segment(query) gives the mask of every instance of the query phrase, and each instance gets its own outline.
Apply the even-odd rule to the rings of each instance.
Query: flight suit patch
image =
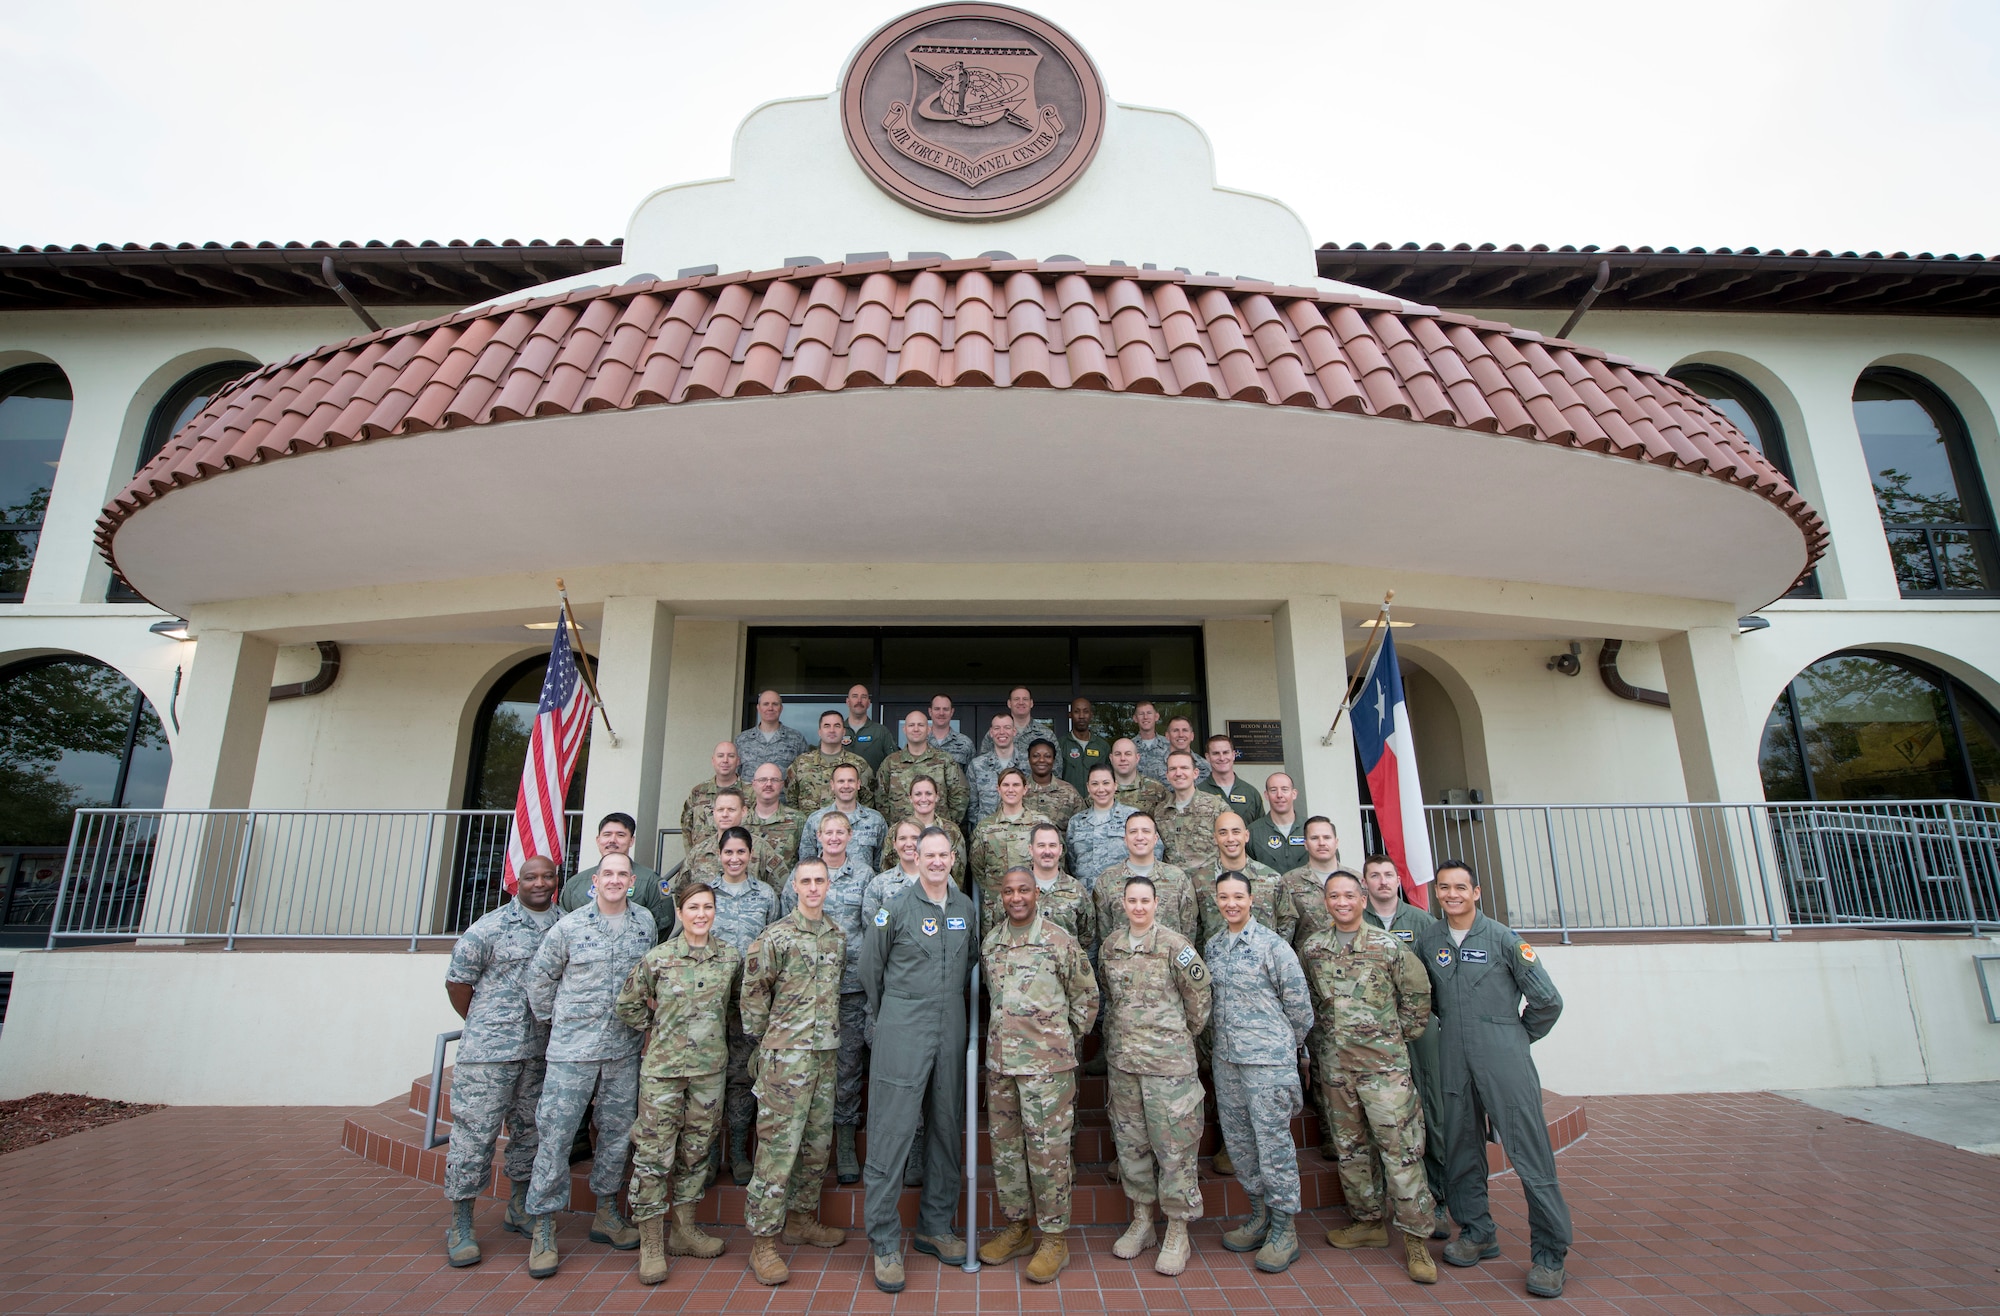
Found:
[[[886,907],[878,910],[874,920],[875,926],[880,927],[886,927],[889,922],[889,913]]]
[[[662,878],[658,884],[659,891],[663,895],[671,895],[671,885],[670,880],[666,878]]]
[[[1532,946],[1527,943],[1522,942],[1519,947],[1521,958],[1526,962],[1532,963],[1536,961],[1536,954]]]
[[[1452,951],[1447,947],[1440,947],[1434,956],[1436,964],[1440,967],[1449,967],[1452,962]]]
[[[1488,952],[1482,949],[1461,949],[1460,954],[1463,963],[1484,963],[1488,961]]]
[[[1412,931],[1405,929],[1392,929],[1392,934],[1399,939],[1405,942],[1413,942],[1414,936]]]
[[[926,917],[922,920],[921,927],[922,933],[927,936],[936,936],[939,931],[939,923],[937,917]]]
[[[947,930],[952,930],[963,931],[967,929],[967,921],[962,917],[948,917],[946,920],[946,926]]]

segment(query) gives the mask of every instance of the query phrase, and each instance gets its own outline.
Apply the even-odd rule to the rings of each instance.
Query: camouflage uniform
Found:
[[[1234,871],[1249,883],[1252,898],[1251,919],[1271,929],[1290,947],[1298,916],[1292,902],[1285,899],[1283,878],[1268,866],[1246,857],[1243,868]],[[1216,902],[1216,881],[1225,873],[1223,862],[1218,858],[1202,869],[1190,870],[1200,904],[1200,931],[1203,945],[1223,931],[1226,925]]]
[[[1060,828],[1066,828],[1068,822],[1085,806],[1084,798],[1073,785],[1059,777],[1053,777],[1047,785],[1036,785],[1031,776],[1024,799],[1024,807],[1030,811],[1042,813]]]
[[[1332,872],[1322,876],[1308,863],[1291,869],[1283,874],[1282,882],[1295,916],[1292,941],[1295,949],[1301,947],[1306,937],[1313,933],[1333,926],[1325,905],[1324,887]],[[1351,870],[1337,867],[1334,872],[1347,872],[1359,879]]]
[[[749,1130],[756,1116],[749,1063],[756,1044],[744,1031],[740,1011],[740,960],[768,925],[779,918],[779,896],[761,881],[745,880],[738,889],[723,881],[714,882],[717,895],[717,914],[712,936],[729,944],[739,956],[739,992],[732,1000],[727,1022],[728,1059],[726,1089],[727,1128]]]
[[[891,827],[912,813],[909,797],[911,784],[919,777],[930,777],[939,786],[938,814],[943,817],[962,818],[970,804],[971,793],[964,769],[946,754],[932,747],[922,758],[914,757],[908,749],[895,750],[884,759],[876,775],[876,800]]]
[[[514,899],[476,921],[455,943],[445,980],[475,987],[450,1083],[452,1126],[444,1180],[444,1196],[454,1202],[478,1197],[489,1184],[493,1153],[504,1120],[509,1138],[504,1166],[507,1179],[523,1184],[531,1179],[538,1142],[534,1114],[543,1087],[548,1030],[528,1009],[523,981],[537,947],[561,914],[555,908],[537,914]]]
[[[665,1215],[671,1206],[698,1200],[706,1187],[710,1147],[721,1124],[726,1083],[728,1019],[742,961],[736,949],[713,934],[704,947],[692,947],[681,934],[653,949],[633,967],[613,1007],[614,1013],[626,1026],[649,1033],[640,1064],[640,1095],[629,1196],[632,1220]]]
[[[1156,923],[1134,945],[1129,930],[1122,926],[1100,946],[1100,969],[1105,982],[1105,1034],[1108,1051],[1108,1089],[1112,1129],[1125,1195],[1137,1205],[1157,1203],[1170,1220],[1192,1221],[1201,1217],[1202,1203],[1197,1164],[1205,1097],[1196,1068],[1194,1038],[1208,1025],[1212,992],[1206,967],[1185,936]]]
[[[1124,841],[1126,820],[1135,812],[1134,808],[1115,802],[1101,817],[1094,808],[1085,807],[1069,820],[1066,830],[1066,852],[1070,867],[1089,893],[1095,894],[1097,875],[1126,858]]]
[[[671,891],[672,883],[650,869],[633,863],[633,884],[628,894],[629,903],[646,909],[653,917],[657,939],[663,940],[673,933],[676,917]],[[599,866],[594,865],[579,872],[564,884],[555,904],[565,915],[594,904],[594,880]]]
[[[935,825],[946,833],[953,846],[953,859],[952,872],[953,880],[962,887],[965,879],[969,849],[964,832],[957,822],[940,814],[934,814],[934,823],[926,825]],[[900,858],[892,853],[884,857],[884,862],[892,867],[900,865]]]
[[[808,815],[802,830],[799,848],[799,860],[818,859],[822,854],[818,833],[820,824],[830,813],[839,812],[848,819],[850,826],[848,854],[872,872],[877,869],[886,840],[888,824],[881,813],[874,809],[857,803],[854,813],[847,813],[830,804]]]
[[[1171,746],[1165,735],[1157,735],[1149,740],[1131,737],[1138,754],[1137,770],[1142,775],[1164,786],[1167,756],[1171,751]]]
[[[969,859],[969,870],[981,899],[982,919],[988,927],[996,923],[997,900],[1001,877],[1012,866],[1032,867],[1030,843],[1034,827],[1050,822],[1043,815],[1025,809],[1014,819],[1001,818],[997,813],[984,818],[974,831]]]
[[[640,1035],[612,1015],[612,1006],[633,965],[656,943],[654,918],[643,906],[629,902],[619,927],[604,917],[593,902],[559,920],[542,941],[525,976],[526,999],[535,1017],[551,1024],[546,1081],[535,1113],[539,1144],[526,1210],[539,1217],[567,1207],[570,1195],[569,1153],[586,1108],[595,1096],[596,1142],[590,1189],[599,1200],[612,1201],[623,1185],[638,1097]]]
[[[840,929],[845,938],[845,963],[840,981],[838,1053],[833,1118],[834,1125],[853,1125],[859,1121],[861,1099],[866,1080],[868,1017],[859,974],[859,959],[863,941],[863,900],[875,873],[858,859],[850,858],[841,868],[829,870],[830,885],[823,907],[824,917]],[[797,891],[787,882],[780,909],[788,916],[798,907]]]
[[[1157,901],[1156,916],[1159,923],[1192,942],[1200,928],[1200,906],[1192,883],[1182,870],[1171,864],[1156,862],[1146,874],[1154,884]],[[1138,874],[1128,859],[1104,871],[1099,877],[1095,893],[1097,934],[1101,945],[1128,926],[1123,903],[1124,886],[1127,879]]]
[[[1284,938],[1255,919],[1241,933],[1226,930],[1207,941],[1207,960],[1213,979],[1213,1070],[1220,1126],[1238,1179],[1248,1196],[1263,1199],[1272,1211],[1294,1216],[1302,1209],[1297,1157],[1290,1123],[1303,1107],[1296,1054],[1314,1023],[1312,994],[1298,959]]]
[[[966,770],[971,796],[971,804],[966,814],[967,825],[972,826],[999,810],[1001,803],[998,791],[998,778],[1007,769],[1017,769],[1025,780],[1032,780],[1024,749],[1017,745],[1011,758],[1002,761],[989,752],[973,759]]]
[[[1247,827],[1262,819],[1265,812],[1261,794],[1256,787],[1239,776],[1227,790],[1210,776],[1198,779],[1197,790],[1215,795],[1224,802],[1225,808],[1241,817]]]
[[[1281,873],[1286,873],[1296,867],[1310,862],[1305,846],[1304,820],[1295,813],[1293,825],[1288,829],[1279,828],[1268,813],[1249,824],[1250,837],[1248,853]]]
[[[962,771],[975,755],[975,747],[971,739],[962,732],[954,731],[940,738],[934,723],[929,744],[947,755]]]
[[[1435,1202],[1442,1207],[1446,1199],[1448,1152],[1445,1139],[1439,1049],[1441,1031],[1434,1013],[1427,1028],[1408,1045],[1411,1072],[1423,1109],[1426,1130],[1424,1159],[1426,1175]],[[1385,925],[1371,906],[1363,908],[1363,920],[1372,926],[1384,928],[1414,954],[1417,937],[1437,920],[1430,913],[1399,898],[1395,916]]]
[[[1024,731],[1017,729],[1013,749],[1025,772],[1027,748],[1037,740],[1044,741],[1054,747],[1058,746],[1058,737],[1050,722],[1032,718],[1029,727]],[[981,739],[979,749],[980,755],[991,755],[996,748],[990,730]]]
[[[1160,857],[1192,874],[1219,858],[1214,833],[1216,822],[1225,810],[1223,802],[1219,796],[1197,790],[1184,810],[1170,799],[1156,815]]]
[[[1115,803],[1154,814],[1157,819],[1159,811],[1171,801],[1172,793],[1163,782],[1141,773],[1131,785],[1117,787],[1115,793]]]
[[[708,838],[689,852],[673,882],[673,889],[676,897],[689,881],[700,880],[714,886],[723,882],[723,871],[719,853],[720,833],[711,833]],[[752,832],[751,862],[747,873],[769,887],[775,894],[788,881],[791,868],[783,865],[781,855]]]
[[[839,988],[846,961],[846,937],[830,919],[810,920],[798,909],[767,928],[745,955],[741,1003],[744,1028],[760,1044],[752,1064],[758,1113],[755,1171],[746,1193],[745,1223],[754,1237],[778,1235],[788,1211],[817,1212],[831,1149],[833,1096],[839,1040]]]
[[[793,728],[781,724],[779,730],[768,741],[758,726],[752,726],[735,739],[740,761],[739,776],[742,781],[752,781],[758,768],[767,763],[774,763],[785,772],[798,757],[816,748],[815,744]]]
[[[899,738],[897,730],[874,720],[865,720],[858,726],[843,720],[843,747],[868,763],[869,772],[863,776],[863,789],[867,792],[873,780],[873,775],[890,753],[896,750]]]
[[[1037,878],[1039,916],[1069,933],[1083,948],[1087,956],[1094,954],[1098,941],[1096,930],[1097,923],[1094,899],[1077,878],[1059,870],[1051,885],[1042,886]]]
[[[1009,1222],[1032,1218],[1044,1234],[1061,1234],[1069,1225],[1073,1179],[1073,1140],[1076,1092],[1077,1041],[1094,1026],[1100,997],[1084,946],[1055,923],[1039,915],[1025,929],[1003,924],[985,937],[981,955],[990,994],[987,1098],[994,1173],[1001,1212]]]
[[[808,814],[833,803],[831,779],[834,770],[842,766],[852,766],[860,776],[857,804],[873,807],[873,769],[864,758],[846,749],[834,756],[827,756],[816,747],[811,752],[798,756],[787,771],[785,800],[788,805]]]
[[[1424,1169],[1426,1124],[1410,1067],[1408,1046],[1426,1030],[1430,1015],[1430,985],[1420,962],[1393,936],[1380,928],[1363,926],[1345,948],[1332,927],[1305,937],[1300,953],[1318,1008],[1326,1043],[1315,1057],[1315,1075],[1337,1153],[1342,1187],[1351,1217],[1358,1222],[1381,1222],[1385,1213],[1385,1187],[1399,1230],[1426,1239],[1433,1231],[1435,1204]]]
[[[756,838],[762,840],[778,857],[780,879],[773,884],[775,890],[796,865],[805,813],[781,802],[778,814],[768,819],[758,816],[754,803],[747,812],[742,825]]]
[[[685,801],[680,816],[681,838],[684,847],[692,848],[716,834],[712,813],[714,799],[723,786],[711,777],[692,788]],[[747,807],[754,795],[748,780],[739,776],[738,780],[727,784],[741,792]]]

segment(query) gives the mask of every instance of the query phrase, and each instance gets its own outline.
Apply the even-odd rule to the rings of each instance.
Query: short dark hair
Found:
[[[830,716],[840,718],[845,721],[845,714],[841,711],[837,709],[829,709],[822,712],[818,720],[821,724]]]
[[[1182,757],[1187,758],[1191,766],[1196,766],[1196,756],[1189,750],[1171,750],[1166,757],[1166,762],[1170,765],[1175,758]]]
[[[675,901],[676,908],[684,907],[690,899],[701,894],[708,894],[712,900],[717,900],[717,893],[713,886],[701,880],[692,880],[683,887],[676,896]]]
[[[999,781],[1003,781],[1010,775],[1020,778],[1025,786],[1027,779],[1027,774],[1023,772],[1017,767],[1010,766],[999,773],[996,779],[996,786]]]
[[[752,833],[747,829],[741,826],[732,826],[720,832],[717,838],[717,847],[718,855],[722,846],[732,840],[741,840],[746,847],[754,853],[755,843]]]
[[[715,793],[714,799],[719,799],[725,796],[732,796],[743,802],[745,798],[743,791],[738,786],[726,786],[718,789]]]
[[[1135,885],[1143,885],[1157,894],[1155,884],[1150,876],[1138,874],[1131,874],[1125,879],[1124,890],[1128,890]]]
[[[1468,862],[1454,857],[1449,857],[1438,863],[1434,869],[1434,874],[1439,875],[1450,869],[1456,869],[1463,870],[1476,888],[1480,883],[1476,872]]]
[[[1113,777],[1115,783],[1115,771],[1108,763],[1098,762],[1089,766],[1086,773],[1086,780],[1100,772]]]
[[[817,858],[805,858],[799,860],[794,867],[794,878],[799,871],[809,866],[818,867],[824,873],[830,874],[830,869],[823,859]]]
[[[627,813],[619,812],[613,812],[606,815],[601,819],[597,829],[600,833],[606,826],[614,822],[621,825],[629,832],[636,836],[638,830],[636,819]]]
[[[854,764],[842,762],[836,765],[829,776],[829,780],[833,776],[844,770],[854,773],[858,781],[861,775],[860,771]]]
[[[1015,864],[1003,871],[1001,886],[1005,884],[1006,879],[1016,873],[1020,873],[1029,877],[1032,882],[1033,874],[1032,869],[1024,865]]]
[[[1354,883],[1359,890],[1362,885],[1360,878],[1350,870],[1343,867],[1334,869],[1325,880],[1325,885],[1329,885],[1337,878],[1344,878]]]
[[[1325,823],[1332,832],[1337,836],[1337,827],[1330,818],[1322,814],[1317,814],[1306,818],[1302,827],[1302,831],[1315,823]]]
[[[1393,857],[1386,853],[1377,852],[1364,855],[1363,866],[1364,873],[1368,866],[1380,863],[1387,863],[1398,868]]]
[[[1031,756],[1038,749],[1047,749],[1052,757],[1056,754],[1056,746],[1045,739],[1037,739],[1031,741],[1027,749]]]
[[[923,828],[919,837],[919,844],[933,836],[945,839],[949,845],[951,841],[950,834],[941,827],[935,826]]]
[[[1138,819],[1143,819],[1157,827],[1157,819],[1151,811],[1143,809],[1136,809],[1125,819],[1125,825],[1128,830],[1132,822]]]
[[[1205,746],[1212,746],[1219,741],[1227,744],[1234,750],[1233,740],[1225,733],[1211,733],[1204,742]]]
[[[1032,843],[1035,837],[1044,831],[1054,832],[1059,840],[1063,839],[1063,831],[1053,823],[1045,821],[1034,825],[1031,829],[1030,838]]]
[[[1243,884],[1247,892],[1252,889],[1247,874],[1240,871],[1224,870],[1215,878],[1215,886],[1217,891],[1224,882],[1234,881]]]

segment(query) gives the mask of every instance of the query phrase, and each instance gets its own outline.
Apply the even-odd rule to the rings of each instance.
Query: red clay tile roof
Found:
[[[1501,324],[1383,299],[1333,296],[1316,289],[1118,266],[971,259],[832,264],[587,288],[380,331],[268,365],[223,390],[102,512],[96,539],[108,560],[119,524],[171,490],[243,466],[375,439],[534,417],[803,391],[890,387],[993,387],[1079,389],[1251,402],[1413,421],[1596,451],[1729,482],[1762,496],[1794,519],[1815,562],[1828,538],[1821,519],[1778,472],[1702,399],[1666,376],[1603,352]]]

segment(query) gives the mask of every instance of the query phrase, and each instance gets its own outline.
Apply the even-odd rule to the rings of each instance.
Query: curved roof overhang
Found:
[[[585,289],[382,331],[270,365],[223,391],[102,513],[100,547],[135,587],[163,606],[598,563],[885,561],[1330,561],[1762,605],[1811,568],[1827,538],[1818,514],[1703,400],[1659,373],[1577,344],[1405,303],[1166,271],[1021,261],[920,260],[796,268]],[[952,492],[973,495],[957,516],[943,511]]]

